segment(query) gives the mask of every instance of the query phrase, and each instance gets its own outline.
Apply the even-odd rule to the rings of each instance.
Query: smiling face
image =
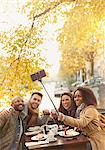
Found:
[[[24,108],[24,102],[22,98],[17,96],[18,97],[13,98],[11,106],[17,111],[21,112]]]
[[[31,98],[29,102],[30,102],[31,108],[34,109],[38,108],[42,100],[42,97],[40,95],[36,94],[34,94]]]
[[[64,108],[68,110],[70,108],[71,104],[71,100],[70,96],[66,95],[63,95],[61,99],[62,105]]]
[[[83,99],[80,91],[78,90],[77,90],[74,95],[74,100],[76,104],[76,106],[80,106],[83,102]]]

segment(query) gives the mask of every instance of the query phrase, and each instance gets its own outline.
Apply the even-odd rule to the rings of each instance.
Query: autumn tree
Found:
[[[29,22],[28,22],[27,26],[20,24],[7,32],[1,32],[0,37],[0,41],[2,49],[2,50],[5,54],[6,55],[2,57],[0,68],[0,86],[1,84],[0,90],[4,93],[9,94],[13,93],[18,94],[23,94],[27,92],[27,90],[37,89],[41,89],[40,88],[37,83],[33,84],[30,78],[30,74],[31,74],[43,68],[45,69],[49,67],[46,61],[46,57],[42,57],[41,53],[43,52],[43,47],[41,50],[40,46],[43,42],[45,39],[43,36],[43,28],[47,22],[50,22],[49,14],[52,12],[55,13],[55,9],[61,4],[66,2],[66,0],[60,0],[50,1],[44,0],[46,1],[40,0],[36,0],[30,1],[28,0],[24,6],[19,10],[26,14]]]
[[[21,92],[25,93],[27,89],[31,90],[35,88],[39,88],[36,82],[33,85],[29,75],[43,68],[45,69],[49,66],[46,62],[46,58],[41,56],[41,52],[43,52],[43,48],[40,48],[40,45],[43,44],[46,39],[47,33],[44,29],[45,25],[49,23],[57,25],[60,16],[65,24],[60,28],[56,29],[56,33],[60,34],[59,38],[60,50],[62,54],[61,64],[64,72],[68,75],[74,74],[78,70],[85,67],[85,63],[86,59],[85,55],[83,51],[86,50],[86,46],[90,38],[94,33],[97,38],[99,34],[98,26],[99,21],[103,19],[103,15],[105,15],[105,0],[72,0],[32,0],[33,1],[27,0],[27,3],[19,10],[24,12],[27,16],[28,22],[27,26],[21,25],[21,24],[7,32],[0,33],[0,43],[2,44],[2,48],[5,52],[5,57],[2,57],[0,69],[0,77],[1,91],[11,91],[19,93]],[[46,36],[42,35],[46,34]]]
[[[100,32],[99,27],[100,21],[104,19],[105,13],[104,6],[105,8],[105,1],[103,0],[99,1],[89,0],[90,1],[84,0],[79,0],[81,1],[76,1],[76,3],[75,4],[71,6],[69,10],[64,12],[67,17],[66,21],[65,22],[64,28],[63,28],[59,38],[61,48],[60,46],[60,48],[62,55],[61,64],[63,69],[62,71],[65,77],[66,73],[69,76],[73,74],[77,71],[85,67],[86,60],[91,62],[91,77],[94,73],[94,59],[96,55],[98,50],[102,47],[102,42],[100,39],[99,34],[102,35],[102,32]],[[93,41],[93,35],[95,38],[96,42]]]

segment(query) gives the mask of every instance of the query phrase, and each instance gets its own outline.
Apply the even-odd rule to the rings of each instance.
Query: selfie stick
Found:
[[[44,85],[41,79],[39,80],[47,94],[53,105],[58,115],[58,113],[59,113],[54,103],[51,98]]]
[[[32,81],[36,81],[36,80],[40,81],[40,82],[42,85],[48,96],[51,101],[51,103],[52,103],[54,107],[56,112],[57,112],[57,115],[59,113],[54,103],[51,98],[44,85],[42,82],[42,79],[41,78],[46,76],[45,72],[43,71],[45,70],[41,70],[41,71],[36,73],[31,75]],[[43,73],[41,76],[41,72]]]

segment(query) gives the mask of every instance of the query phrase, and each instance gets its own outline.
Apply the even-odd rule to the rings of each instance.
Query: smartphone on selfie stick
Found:
[[[46,74],[44,70],[41,70],[31,75],[31,78],[33,82],[37,80],[41,83],[48,96],[52,103],[57,114],[59,113],[54,103],[51,98],[44,85],[42,81],[42,78],[46,76]]]

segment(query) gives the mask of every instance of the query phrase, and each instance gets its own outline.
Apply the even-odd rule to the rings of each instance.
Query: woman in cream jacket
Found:
[[[73,126],[74,127],[81,128],[85,133],[89,139],[92,147],[92,150],[105,150],[105,132],[103,132],[100,125],[99,114],[99,113],[96,108],[97,104],[96,97],[95,97],[93,92],[90,89],[82,87],[78,87],[74,93],[74,99],[77,106],[78,106],[78,104],[81,100],[81,103],[84,103],[85,105],[84,109],[80,112],[80,118],[78,119],[68,116],[65,115],[61,113],[59,113],[58,118],[58,120],[62,121],[67,125]]]

